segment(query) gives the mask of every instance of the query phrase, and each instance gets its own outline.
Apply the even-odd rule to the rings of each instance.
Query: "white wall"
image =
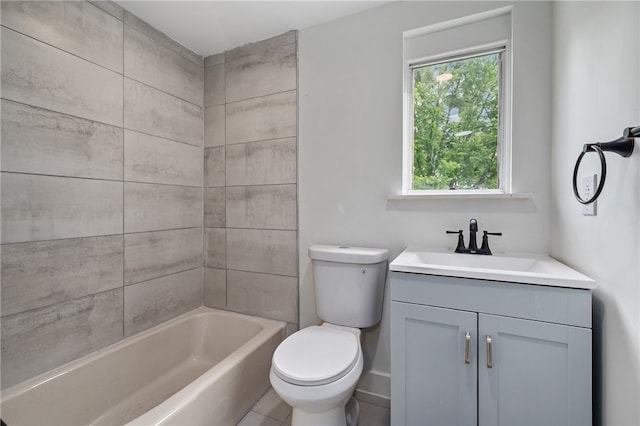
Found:
[[[456,237],[444,234],[446,229],[467,229],[470,217],[477,218],[481,230],[502,231],[504,237],[493,237],[493,251],[549,252],[550,203],[551,7],[549,3],[515,2],[513,11],[514,27],[513,149],[514,191],[533,193],[533,198],[526,200],[480,200],[387,201],[386,195],[401,191],[402,135],[402,43],[404,31],[500,7],[511,3],[497,2],[405,2],[387,5],[362,13],[299,31],[299,212],[300,316],[301,328],[316,323],[311,270],[307,249],[313,243],[346,244],[389,248],[393,259],[406,245],[454,248]],[[387,287],[382,324],[365,334],[366,369],[389,374],[389,304]]]
[[[574,162],[584,143],[611,140],[621,136],[623,127],[640,125],[640,2],[559,2],[554,5],[553,127],[552,138],[552,254],[596,280],[598,288],[594,293],[594,395],[596,399],[594,420],[596,424],[621,425],[640,425],[640,271],[640,143],[636,142],[633,155],[626,159],[611,153],[607,154],[607,176],[605,188],[598,201],[598,214],[595,218],[582,216],[580,206],[573,197],[571,183]],[[580,175],[593,171],[599,172],[599,166],[589,159],[580,167]]]

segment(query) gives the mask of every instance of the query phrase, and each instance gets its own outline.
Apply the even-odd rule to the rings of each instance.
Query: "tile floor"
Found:
[[[291,425],[291,408],[281,400],[272,388],[270,388],[236,426],[286,426]],[[390,409],[360,400],[360,417],[359,426],[388,426],[390,423]]]

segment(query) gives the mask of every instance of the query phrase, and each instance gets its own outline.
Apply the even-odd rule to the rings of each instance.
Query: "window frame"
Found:
[[[511,35],[507,38],[502,38],[483,44],[467,44],[464,48],[440,52],[435,54],[417,58],[403,58],[403,153],[402,176],[402,196],[409,196],[414,195],[421,196],[427,196],[432,195],[440,197],[474,195],[478,196],[495,195],[512,195],[512,140],[511,136],[512,120],[512,52]],[[425,190],[413,189],[413,166],[414,148],[413,144],[414,130],[414,80],[413,71],[416,67],[474,56],[497,49],[503,50],[500,66],[501,77],[499,91],[498,158],[498,189],[436,190]],[[472,23],[484,20],[486,16],[476,19],[466,19],[462,22],[457,22],[450,25],[442,24],[436,24],[435,32],[444,29],[453,29]],[[428,27],[420,33],[430,33]]]

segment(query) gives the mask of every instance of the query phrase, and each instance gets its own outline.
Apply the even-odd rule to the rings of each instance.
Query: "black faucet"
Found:
[[[478,226],[477,221],[475,218],[471,218],[470,221],[469,225],[470,237],[468,250],[472,253],[476,251],[477,251],[477,243],[476,234],[478,230]]]
[[[463,230],[453,231],[446,231],[447,234],[458,234],[458,242],[455,251],[457,253],[461,253],[485,255],[491,255],[492,253],[489,247],[488,239],[488,235],[502,236],[501,232],[496,233],[492,232],[483,231],[482,245],[480,249],[478,249],[476,235],[478,231],[477,219],[473,218],[470,221],[470,239],[468,248],[465,247],[464,243]]]

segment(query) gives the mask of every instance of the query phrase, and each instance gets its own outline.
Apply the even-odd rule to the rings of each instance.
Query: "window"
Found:
[[[510,48],[511,18],[510,9],[502,9],[434,25],[405,33],[404,47],[405,80],[403,194],[424,194],[511,193],[510,146]]]
[[[497,50],[412,66],[413,98],[413,166],[412,190],[448,190],[499,189],[498,161],[500,102],[501,59],[504,48]]]

